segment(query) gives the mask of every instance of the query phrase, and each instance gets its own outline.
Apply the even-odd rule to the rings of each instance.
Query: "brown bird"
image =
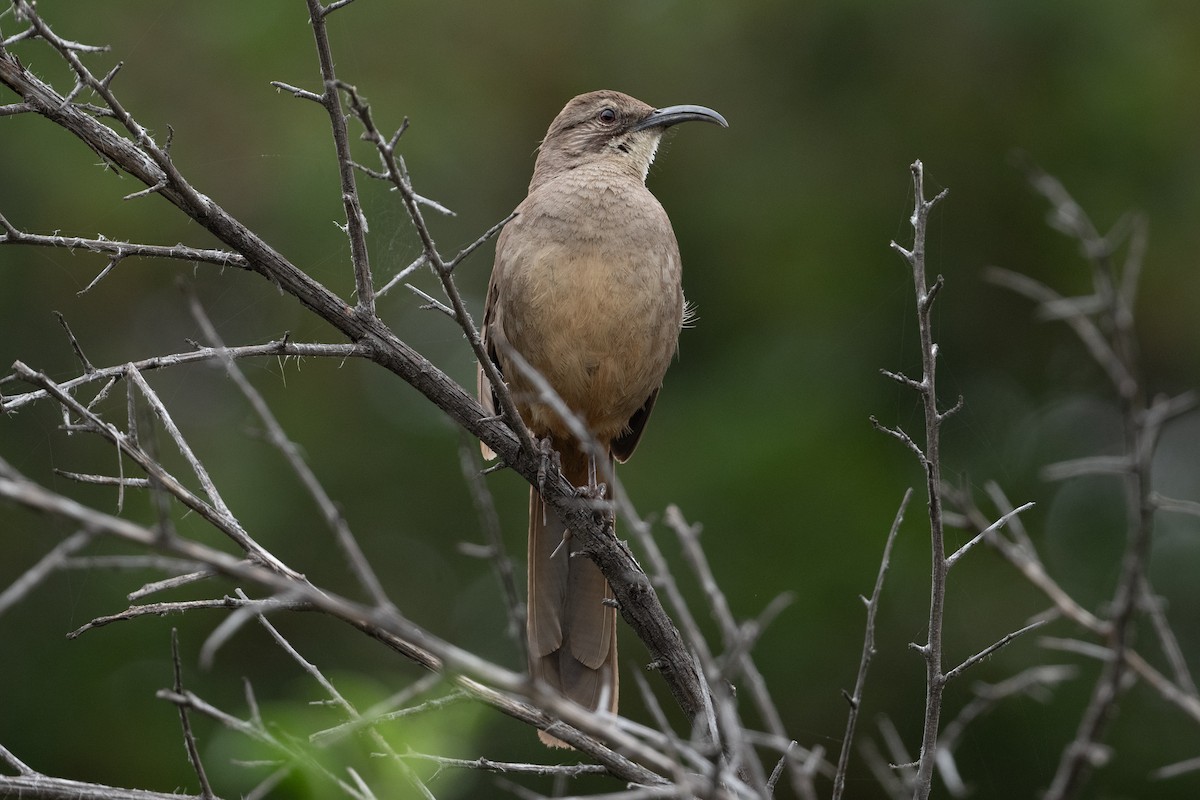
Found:
[[[663,207],[644,184],[665,128],[684,121],[706,121],[728,127],[722,115],[703,106],[681,105],[657,109],[616,91],[596,91],[573,98],[553,121],[540,145],[528,194],[500,235],[485,306],[483,336],[486,349],[508,385],[523,421],[533,436],[548,440],[560,455],[562,475],[579,487],[594,485],[596,469],[559,413],[541,399],[529,372],[536,371],[585,425],[610,460],[627,461],[637,445],[676,347],[685,314],[678,243]],[[616,621],[611,589],[594,563],[578,550],[565,526],[532,487],[530,497],[527,636],[531,674],[585,708],[617,710]],[[481,366],[478,378],[481,404],[494,411],[498,406]],[[547,745],[566,745],[539,731]],[[517,352],[529,366],[513,363]]]

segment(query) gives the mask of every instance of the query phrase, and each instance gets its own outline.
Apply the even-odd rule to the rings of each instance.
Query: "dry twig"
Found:
[[[845,695],[849,708],[846,729],[842,742],[833,787],[833,800],[839,800],[844,790],[851,749],[869,667],[875,652],[875,624],[881,592],[890,562],[891,552],[912,493],[911,487],[904,494],[886,539],[880,565],[870,598],[862,597],[867,610],[862,654],[853,693]]]
[[[915,233],[911,251],[892,241],[892,248],[901,254],[911,269],[914,283],[923,375],[919,381],[885,370],[884,374],[919,393],[924,411],[925,443],[923,448],[901,429],[884,427],[872,418],[873,424],[903,442],[915,453],[925,472],[931,536],[931,586],[927,643],[914,646],[925,659],[927,671],[927,691],[920,757],[916,778],[915,800],[925,800],[931,790],[945,677],[942,670],[945,587],[948,565],[945,551],[940,488],[941,484],[940,431],[942,423],[961,406],[962,398],[949,411],[939,411],[936,388],[936,367],[938,347],[933,340],[932,306],[944,282],[940,274],[931,286],[926,282],[925,239],[930,212],[949,192],[945,189],[930,200],[925,197],[923,163],[916,161],[910,166],[916,203],[910,221]]]

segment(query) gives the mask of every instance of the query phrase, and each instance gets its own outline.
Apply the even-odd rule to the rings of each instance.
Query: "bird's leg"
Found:
[[[591,490],[593,498],[597,500],[605,500],[608,496],[607,483],[598,481],[598,469],[596,455],[593,453],[589,455],[589,489]]]
[[[607,496],[607,484],[598,480],[598,472],[597,461],[594,453],[588,453],[588,470],[587,485],[576,488],[578,496],[589,501],[594,505],[600,506]]]
[[[553,440],[549,437],[535,439],[535,445],[539,452],[539,461],[536,476],[536,487],[539,493],[544,495],[547,478],[554,471],[559,471],[561,467],[561,458],[553,446]]]
[[[561,456],[555,448],[551,437],[534,439],[540,456],[536,477],[536,487],[539,494],[544,496],[547,479],[555,472],[561,472]],[[571,535],[570,529],[565,529],[562,538],[549,557],[553,560],[567,543]],[[548,514],[551,513],[547,504],[543,501],[541,505],[543,527],[549,525]]]

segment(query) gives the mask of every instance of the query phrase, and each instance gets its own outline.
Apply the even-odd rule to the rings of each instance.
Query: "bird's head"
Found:
[[[563,172],[594,163],[608,164],[614,169],[645,177],[654,158],[663,133],[669,126],[688,121],[704,121],[728,127],[726,120],[716,111],[698,105],[678,105],[657,109],[626,94],[609,90],[600,90],[577,96],[570,101],[552,122],[541,144],[530,189]]]

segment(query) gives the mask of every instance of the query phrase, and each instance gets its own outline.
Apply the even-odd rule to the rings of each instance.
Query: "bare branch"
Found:
[[[1077,676],[1078,670],[1075,666],[1057,665],[1042,665],[1029,668],[999,683],[992,685],[977,683],[974,687],[975,697],[965,705],[956,717],[944,726],[939,742],[938,757],[939,773],[951,794],[957,797],[967,796],[968,790],[959,776],[954,755],[969,725],[1003,701],[1013,696],[1022,695],[1044,702],[1054,687]]]
[[[200,758],[195,738],[192,732],[187,710],[182,704],[178,708],[189,761],[196,773],[201,787],[201,797],[210,800],[215,797]],[[174,691],[182,694],[182,668],[179,653],[177,629],[172,628],[172,658],[174,673]]]
[[[360,200],[350,154],[347,127],[338,91],[341,85],[336,76],[333,57],[325,24],[325,16],[330,10],[321,6],[320,0],[307,0],[324,89],[320,101],[328,115],[338,163],[341,193],[346,219],[345,232],[349,240],[358,301],[357,312],[373,316],[375,312],[375,296],[366,241],[367,221]]]
[[[980,532],[946,559],[946,565],[947,569],[951,568],[956,562],[979,542],[993,532],[1003,527],[1010,519],[1034,506],[1034,502],[1027,502],[1021,506],[1005,513],[998,519]]]
[[[423,677],[384,700],[376,704],[356,718],[316,732],[309,736],[309,740],[316,745],[324,747],[337,742],[371,725],[389,720],[420,714],[460,700],[468,696],[465,692],[457,691],[414,706],[404,706],[414,698],[428,692],[444,680],[443,676],[432,673]]]
[[[1130,396],[1134,391],[1135,380],[1094,322],[1081,312],[1062,317],[1083,343],[1092,357],[1105,371],[1113,384],[1122,396]],[[993,283],[1010,289],[1042,305],[1052,307],[1054,314],[1060,314],[1066,300],[1057,292],[1038,281],[1023,274],[997,267],[990,267],[985,272],[985,277]]]
[[[1188,667],[1178,640],[1166,617],[1165,601],[1155,595],[1147,578],[1143,577],[1141,591],[1140,605],[1148,617],[1158,638],[1164,655],[1169,663],[1175,679],[1175,685],[1188,695],[1200,702],[1200,693]]]
[[[18,758],[0,743],[0,760],[7,764],[14,769],[21,775],[27,776],[32,775],[38,775],[35,771]]]
[[[730,666],[724,671],[711,651],[667,567],[665,559],[654,543],[644,541],[655,569],[655,581],[667,591],[688,634],[695,656],[708,687],[706,704],[712,707],[713,721],[709,722],[709,735],[720,740],[729,757],[744,763],[752,786],[765,792],[767,775],[757,754],[749,745],[728,687],[739,671],[745,675],[753,699],[770,730],[781,738],[787,738],[781,721],[758,670],[742,641],[742,633],[702,551],[698,540],[699,528],[688,525],[677,506],[667,508],[666,520],[682,545],[687,563],[700,581],[714,619],[720,627]]]
[[[257,608],[273,608],[281,610],[302,611],[313,610],[311,605],[302,601],[289,602],[274,600],[249,601],[227,596],[218,599],[166,602],[131,606],[124,611],[111,615],[99,617],[67,634],[68,639],[77,638],[85,632],[117,622],[127,621],[146,616],[165,616],[169,614],[179,614],[191,611],[208,609],[229,611],[238,609],[253,603]]]
[[[225,503],[207,469],[188,443],[174,422],[162,401],[137,369],[131,367],[127,369],[126,378],[141,394],[196,476],[216,513],[225,521],[237,524],[234,515]],[[164,471],[157,467],[160,463],[153,453],[146,452],[142,457],[148,472],[153,482],[157,474]],[[105,426],[110,433],[117,433],[112,426]],[[93,417],[93,424],[101,424],[98,417]]]
[[[270,85],[282,91],[286,91],[298,98],[312,101],[322,104],[322,95],[296,87],[281,81],[270,81]]]
[[[525,629],[526,611],[525,603],[518,591],[514,565],[504,545],[500,523],[491,494],[481,475],[479,449],[473,441],[464,436],[460,442],[459,453],[461,468],[471,494],[487,544],[484,549],[503,594],[508,617],[509,635],[521,652],[523,661],[526,646]]]
[[[1021,635],[1044,625],[1048,620],[1043,619],[1034,622],[1016,631],[1007,634],[999,640],[988,646],[978,653],[970,657],[956,667],[946,672],[945,678],[947,682],[959,676],[966,670],[983,661]]]
[[[785,743],[782,752],[792,768],[789,774],[793,789],[799,797],[808,797],[811,781],[810,770],[823,769],[830,773],[832,769],[819,754],[814,758],[813,751],[794,746],[763,678],[748,650],[758,633],[738,623],[713,573],[699,540],[700,527],[688,524],[679,508],[673,505],[667,508],[665,520],[680,542],[687,563],[701,584],[713,619],[718,623],[726,651],[719,661],[715,659],[687,605],[656,542],[642,526],[634,526],[654,568],[653,581],[666,592],[697,655],[725,721],[725,727],[730,727],[737,713],[725,690],[726,681],[735,681],[739,675],[768,731],[777,741]],[[726,743],[730,747],[743,749],[753,740],[748,731],[742,731]],[[774,599],[762,616],[767,618],[791,600],[784,595]],[[754,758],[757,770],[761,770],[756,754],[750,751],[743,758]],[[766,622],[761,618],[756,624],[760,631]],[[770,789],[765,783],[760,783],[759,789]]]
[[[324,675],[318,667],[304,658],[261,613],[257,613],[258,620],[280,647],[300,665],[302,669],[314,679],[352,722],[359,722],[363,719],[355,707],[348,701]],[[407,764],[399,760],[390,744],[375,728],[371,727],[369,734],[375,746],[380,748],[398,768],[403,778],[429,800],[435,800],[425,785]],[[243,594],[239,591],[239,595],[245,599]]]
[[[456,319],[456,314],[454,310],[430,295],[418,287],[411,284],[406,284],[406,288],[425,301],[425,305],[421,308],[439,311],[451,319]]]
[[[603,765],[582,763],[550,765],[495,761],[482,757],[470,760],[450,758],[410,751],[400,754],[399,758],[431,762],[442,768],[446,767],[475,770],[487,772],[510,773],[575,777],[585,774],[601,774],[605,772]]]
[[[403,125],[391,141],[385,140],[375,125],[369,106],[362,101],[354,87],[343,85],[348,97],[351,110],[363,126],[365,139],[373,143],[385,168],[385,174],[398,192],[422,242],[424,260],[432,267],[453,307],[454,317],[460,325],[500,404],[503,413],[526,453],[533,453],[535,449],[508,390],[497,368],[483,348],[482,339],[453,281],[452,270],[459,260],[449,263],[443,259],[420,210],[420,198],[414,192],[403,162],[395,153],[395,141],[403,131]],[[472,246],[459,255],[464,257],[476,248]]]
[[[1144,225],[1129,216],[1120,220],[1106,236],[1101,236],[1086,214],[1058,180],[1027,164],[1026,171],[1032,186],[1051,203],[1051,224],[1077,241],[1090,267],[1093,291],[1087,303],[1064,303],[1057,292],[1029,278],[993,269],[992,278],[1043,304],[1054,303],[1054,311],[1075,331],[1098,366],[1108,375],[1121,402],[1124,446],[1121,456],[1086,459],[1046,470],[1055,478],[1100,472],[1118,474],[1125,489],[1127,542],[1111,603],[1111,616],[1102,667],[1072,741],[1064,749],[1046,796],[1047,800],[1064,800],[1078,796],[1100,754],[1108,752],[1102,742],[1127,679],[1132,653],[1130,646],[1139,598],[1145,593],[1144,577],[1154,530],[1154,516],[1157,506],[1152,490],[1151,470],[1154,450],[1164,421],[1192,407],[1194,399],[1189,393],[1173,400],[1157,399],[1147,405],[1147,392],[1142,383],[1132,303],[1145,248]],[[1115,285],[1113,255],[1130,230],[1135,233],[1119,288]]]
[[[376,298],[380,297],[387,293],[398,284],[408,278],[412,273],[428,264],[428,260],[425,254],[423,253],[411,263],[401,270],[376,292]]]
[[[186,261],[192,263],[206,263],[224,267],[229,266],[241,269],[250,269],[247,259],[237,253],[213,249],[196,248],[181,244],[172,246],[152,245],[105,239],[92,239],[54,235],[42,235],[26,233],[15,228],[0,213],[0,227],[4,228],[5,234],[0,240],[0,244],[37,246],[72,250],[84,250],[113,257],[108,270],[119,260],[126,258],[151,258]]]
[[[55,571],[64,567],[71,555],[77,552],[88,544],[94,538],[86,532],[79,531],[66,538],[28,569],[0,594],[0,616],[23,599]]]
[[[1,40],[0,41],[0,47],[6,48],[23,40],[28,39],[36,38],[36,29],[29,27],[19,33]]]
[[[870,599],[865,599],[867,610],[862,654],[853,694],[845,695],[850,707],[834,780],[832,799],[839,800],[844,790],[850,754],[867,675],[875,650],[875,621],[883,585],[890,563],[891,552],[907,507],[912,495],[910,487],[903,496],[886,539],[880,565]]]
[[[920,382],[905,378],[899,381],[917,390],[922,398],[925,427],[925,447],[921,448],[902,429],[883,426],[872,416],[872,424],[907,445],[916,455],[926,475],[930,528],[931,572],[928,643],[918,648],[926,660],[927,688],[921,751],[915,782],[914,800],[926,800],[931,790],[936,757],[938,733],[943,691],[946,679],[942,672],[944,606],[946,576],[949,565],[945,552],[941,492],[940,431],[942,422],[960,406],[961,402],[945,414],[939,413],[935,378],[938,347],[933,340],[932,307],[945,281],[939,274],[931,287],[927,282],[925,256],[926,233],[931,209],[949,193],[945,189],[930,200],[925,197],[923,164],[918,159],[910,167],[915,198],[910,222],[913,228],[913,246],[910,251],[892,241],[891,247],[902,255],[911,268],[916,302],[922,372]]]
[[[1092,475],[1112,475],[1123,476],[1129,473],[1133,465],[1127,456],[1092,456],[1061,462],[1044,467],[1041,473],[1044,480],[1051,482]]]
[[[671,761],[616,729],[608,716],[590,712],[556,695],[542,693],[528,685],[527,678],[492,664],[427,632],[391,610],[370,608],[312,586],[307,582],[179,537],[164,538],[148,528],[97,511],[49,491],[23,478],[6,463],[0,460],[0,497],[34,510],[73,520],[83,529],[94,534],[101,533],[207,565],[237,581],[250,582],[310,604],[312,608],[353,624],[426,668],[455,674],[454,682],[475,697],[509,715],[543,729],[553,728],[552,734],[609,766],[613,775],[642,784],[663,783],[661,775],[635,763],[581,730],[597,734],[656,770],[671,771]],[[505,692],[527,695],[554,717],[516,701]]]
[[[219,800],[219,798],[173,793],[163,793],[140,789],[131,789],[52,777],[38,773],[13,776],[0,775],[0,795],[38,800],[62,800],[66,798],[73,800]]]
[[[168,185],[165,178],[156,183],[144,189],[127,194],[122,199],[127,201],[142,198],[158,192]],[[169,144],[170,138],[164,147],[164,151],[169,150]],[[115,266],[116,259],[112,262]]]
[[[315,502],[338,545],[346,557],[353,574],[375,603],[381,607],[389,607],[391,603],[382,585],[351,531],[345,518],[301,455],[295,444],[291,441],[259,392],[252,386],[233,358],[229,356],[215,328],[194,294],[189,292],[189,306],[205,337],[219,353],[227,374],[250,404],[265,427],[270,442],[281,452],[291,468]]]
[[[153,357],[130,363],[98,369],[58,384],[59,388],[68,392],[93,382],[125,378],[131,365],[139,373],[147,372],[181,365],[221,359],[226,356],[237,359],[273,356],[282,358],[318,357],[344,359],[368,356],[366,348],[360,345],[344,344],[296,343],[286,335],[280,339],[263,344],[224,348],[199,347],[193,351]],[[13,413],[37,401],[51,397],[50,391],[44,389],[32,392],[6,395],[0,398],[0,412]],[[0,381],[14,380],[18,377],[13,375]]]
[[[921,393],[925,393],[928,388],[924,383],[912,379],[902,373],[898,373],[885,369],[881,369],[880,373],[902,385]]]
[[[54,469],[55,474],[80,483],[95,485],[107,485],[136,488],[150,488],[151,484],[148,479],[117,476],[98,475],[77,473],[59,469]]]
[[[283,756],[287,761],[306,765],[331,783],[356,800],[368,800],[367,796],[331,773],[327,767],[318,760],[307,755],[288,740],[272,733],[266,728],[238,718],[225,712],[205,701],[190,691],[173,691],[164,689],[155,693],[158,698],[172,703],[181,708],[190,710],[214,720],[232,730],[247,736],[271,748]]]
[[[661,736],[661,742],[658,747],[676,761],[679,767],[674,779],[678,780],[684,769],[684,764],[694,756],[692,750],[673,730],[670,722],[650,687],[649,682],[641,671],[637,670],[633,674],[638,690]]]
[[[217,575],[217,571],[207,568],[195,568],[188,572],[165,579],[148,583],[127,595],[126,599],[132,602],[155,593],[169,590],[208,579]]]
[[[1046,571],[1030,539],[1022,531],[1018,536],[1019,542],[1015,543],[1001,535],[997,529],[984,537],[989,545],[997,549],[1003,557],[1022,573],[1029,582],[1044,593],[1054,604],[1060,614],[1100,636],[1107,636],[1108,626],[1076,602]],[[974,530],[982,531],[994,524],[981,511],[967,492],[943,487],[943,493],[963,513]],[[1020,531],[1019,518],[1010,515],[1014,508],[997,485],[993,483],[987,488],[1004,516],[1012,520],[1008,530]]]
[[[885,759],[875,742],[868,739],[861,747],[864,760],[876,781],[891,800],[910,800],[911,793],[892,765]]]
[[[870,415],[869,420],[874,428],[895,438],[908,447],[923,464],[926,459],[925,454],[917,443],[902,429],[898,427],[891,427],[883,425],[874,415]]]
[[[500,232],[505,225],[517,216],[517,211],[512,211],[506,217],[491,227],[473,242],[465,247],[446,264],[447,271],[453,271],[455,267],[476,250]]]
[[[1196,771],[1200,771],[1200,757],[1186,760],[1158,768],[1150,774],[1151,778],[1157,780],[1165,780],[1175,778]]]
[[[65,318],[61,313],[56,311],[54,313],[60,324],[66,332],[73,350],[81,363],[85,373],[90,373],[95,371],[95,367],[91,364]]]
[[[334,12],[351,4],[355,0],[337,0],[324,7],[320,12],[322,16],[326,16]]]

